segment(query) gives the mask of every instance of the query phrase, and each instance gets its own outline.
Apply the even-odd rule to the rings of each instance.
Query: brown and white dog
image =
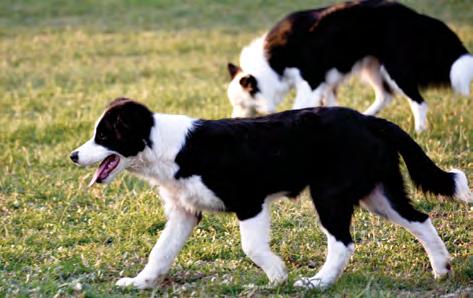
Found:
[[[276,112],[277,106],[291,89],[295,89],[296,95],[293,109],[318,106],[323,103],[327,106],[336,106],[336,90],[346,77],[353,73],[359,73],[371,85],[375,92],[375,101],[364,113],[368,115],[375,115],[387,105],[396,93],[403,95],[408,99],[414,117],[416,132],[427,129],[427,106],[418,88],[440,85],[450,86],[457,92],[467,97],[470,93],[470,83],[473,78],[473,57],[464,46],[456,34],[440,21],[417,12],[395,1],[373,0],[348,2],[322,8],[292,13],[276,24],[268,33],[257,39],[242,50],[240,57],[240,66],[229,64],[228,69],[232,79],[227,90],[234,117],[245,117]]]

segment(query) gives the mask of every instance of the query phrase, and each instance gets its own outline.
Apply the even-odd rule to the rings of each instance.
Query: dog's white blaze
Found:
[[[347,246],[343,243],[339,241],[325,229],[322,228],[327,237],[327,253],[326,260],[322,267],[317,274],[312,277],[306,278],[302,278],[293,285],[297,287],[314,288],[326,288],[335,282],[340,274],[342,273],[354,251],[354,244],[352,243]]]
[[[78,152],[78,164],[84,166],[88,166],[102,161],[108,156],[115,153],[100,145],[95,143],[95,139],[97,127],[101,120],[105,114],[105,111],[98,119],[95,123],[94,128],[94,132],[92,138],[82,145],[74,150]]]
[[[382,187],[378,186],[372,193],[371,195],[361,201],[361,206],[376,214],[380,215],[401,226],[407,229],[410,233],[414,235],[423,246],[427,253],[429,258],[436,278],[440,278],[449,273],[446,267],[450,260],[449,254],[443,242],[440,238],[436,230],[433,226],[430,219],[428,219],[424,222],[410,222],[396,212],[391,206],[388,200],[384,195]]]
[[[142,271],[135,278],[123,278],[117,281],[116,285],[125,287],[128,286],[133,286],[140,289],[151,288],[155,286],[166,274],[180,251],[191,234],[198,221],[197,217],[193,214],[178,208],[170,208],[168,211],[168,220],[157,242],[149,255],[148,262]],[[168,198],[168,201],[173,201],[173,198]]]
[[[270,209],[267,202],[265,203],[262,210],[259,214],[252,218],[245,220],[239,221],[242,248],[246,255],[258,266],[263,269],[271,283],[281,283],[287,279],[287,274],[285,265],[281,258],[274,254],[269,246],[270,238]]]
[[[78,162],[80,165],[87,166],[95,164],[100,162],[108,156],[113,153],[113,152],[102,146],[95,143],[94,139],[91,139],[73,151],[78,151]]]

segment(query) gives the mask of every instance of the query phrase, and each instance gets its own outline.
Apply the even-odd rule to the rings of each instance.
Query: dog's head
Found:
[[[126,98],[119,98],[112,101],[101,117],[97,122],[94,133],[92,138],[71,153],[70,157],[73,162],[79,165],[86,166],[95,164],[101,162],[89,185],[90,186],[96,183],[109,183],[120,172],[127,168],[139,154],[152,145],[150,137],[151,130],[154,124],[153,114],[146,106]]]
[[[272,101],[267,98],[263,93],[264,86],[258,80],[256,76],[245,72],[238,66],[230,63],[228,65],[228,70],[231,80],[227,90],[227,94],[230,102],[233,108],[232,117],[252,117],[261,114],[266,114],[275,112],[273,104],[271,105]]]

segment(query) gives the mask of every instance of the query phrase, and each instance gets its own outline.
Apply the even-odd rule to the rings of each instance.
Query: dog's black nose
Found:
[[[78,153],[78,151],[75,151],[70,154],[70,159],[75,163],[77,163],[79,158]]]

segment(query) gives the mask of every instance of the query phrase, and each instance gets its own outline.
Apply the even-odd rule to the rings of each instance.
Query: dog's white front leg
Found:
[[[287,278],[287,274],[285,265],[281,258],[274,254],[269,246],[270,236],[270,216],[268,207],[265,203],[261,212],[253,218],[242,220],[240,222],[241,243],[244,253],[257,265],[263,269],[271,283],[276,284],[284,282]]]
[[[326,86],[325,90],[323,91],[324,95],[323,96],[324,106],[329,107],[337,106],[336,93],[335,86]],[[314,97],[320,96],[321,95],[317,95],[317,91],[318,90],[314,91]]]
[[[132,286],[141,289],[150,288],[154,287],[167,273],[175,258],[184,245],[198,221],[198,216],[181,209],[172,209],[168,215],[168,220],[162,233],[152,250],[147,264],[141,272],[135,278],[122,278],[115,285],[123,287]]]
[[[311,87],[307,81],[301,79],[295,85],[296,92],[296,96],[295,101],[293,105],[293,109],[300,109],[304,108],[320,106],[321,105],[322,95],[320,91],[319,92],[313,91]]]

